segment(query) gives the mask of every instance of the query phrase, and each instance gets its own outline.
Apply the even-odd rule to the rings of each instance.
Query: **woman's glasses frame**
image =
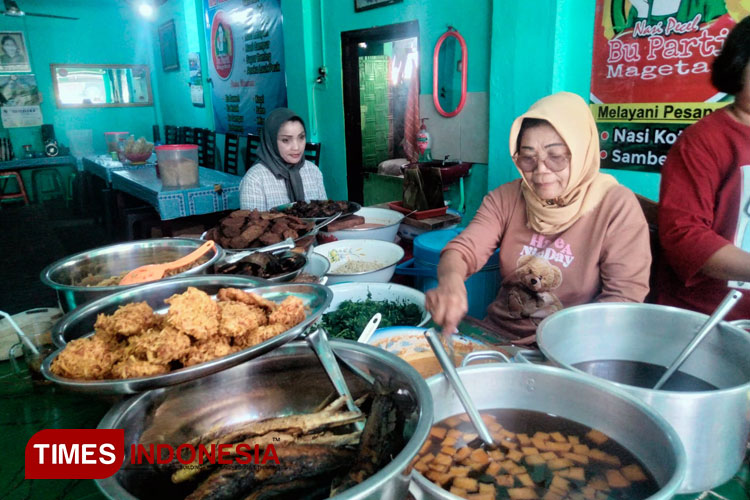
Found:
[[[538,166],[540,162],[544,162],[547,168],[554,172],[560,172],[569,166],[570,162],[571,154],[569,153],[560,154],[556,153],[549,153],[543,156],[535,154],[533,155],[528,155],[517,152],[513,155],[513,160],[520,170],[527,173],[533,172]]]

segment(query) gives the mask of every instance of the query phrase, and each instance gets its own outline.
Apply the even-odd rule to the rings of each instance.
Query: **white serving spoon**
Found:
[[[380,314],[379,312],[374,314],[372,318],[368,322],[357,341],[360,343],[368,343],[373,334],[377,328],[382,318],[381,312]]]

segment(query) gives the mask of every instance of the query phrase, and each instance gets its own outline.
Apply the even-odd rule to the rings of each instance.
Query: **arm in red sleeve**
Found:
[[[694,133],[688,128],[670,151],[662,171],[658,219],[658,224],[660,243],[666,260],[680,278],[689,286],[709,257],[730,242],[713,230],[716,196],[725,173],[721,167],[717,152],[710,146],[710,138]]]

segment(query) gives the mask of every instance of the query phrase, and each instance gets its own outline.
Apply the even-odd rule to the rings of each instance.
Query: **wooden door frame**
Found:
[[[359,65],[358,44],[363,42],[368,43],[380,43],[409,38],[417,38],[417,50],[419,54],[419,27],[418,20],[401,23],[359,30],[341,32],[343,92],[345,123],[345,144],[347,167],[347,181],[348,199],[360,203],[364,202],[364,173],[361,168],[362,162],[362,149],[359,80]],[[420,69],[422,63],[420,57]]]

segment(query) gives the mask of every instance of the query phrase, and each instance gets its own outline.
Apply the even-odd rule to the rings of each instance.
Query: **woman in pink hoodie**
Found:
[[[562,308],[585,303],[609,301],[641,302],[647,294],[651,259],[647,223],[635,195],[609,175],[600,173],[598,132],[592,114],[583,99],[572,93],[562,92],[541,99],[513,122],[510,138],[510,153],[522,178],[500,186],[488,194],[469,226],[443,249],[438,268],[439,287],[427,292],[426,306],[445,333],[452,333],[466,313],[468,306],[465,280],[483,267],[495,250],[499,248],[500,270],[503,281],[496,298],[487,308],[487,318],[505,338],[533,341],[536,327],[543,318]]]

